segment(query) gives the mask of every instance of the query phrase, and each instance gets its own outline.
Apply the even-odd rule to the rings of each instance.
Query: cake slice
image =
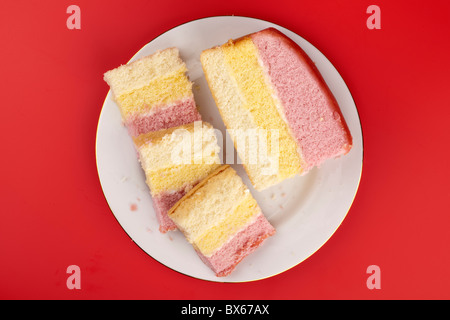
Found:
[[[169,216],[175,223],[195,249],[202,261],[213,270],[218,277],[229,275],[240,261],[259,247],[265,239],[274,234],[275,230],[262,213],[257,203],[246,186],[241,179],[229,165],[222,165],[185,195],[169,212]]]
[[[257,190],[262,190],[297,174],[302,174],[329,159],[348,153],[352,146],[352,138],[337,102],[315,65],[303,50],[294,42],[275,28],[268,28],[202,52],[201,61],[206,79],[224,122],[251,181]],[[258,149],[252,148],[250,140],[258,140]]]
[[[219,151],[214,129],[209,123],[197,121],[184,125],[147,133],[134,138],[134,142],[138,152],[139,160],[146,176],[146,182],[150,190],[159,226],[159,230],[163,233],[177,228],[167,214],[171,207],[199,182],[220,166]]]
[[[123,121],[131,136],[137,136],[141,134],[177,126],[196,121],[202,119],[196,107],[192,90],[192,84],[186,75],[187,69],[185,63],[180,59],[178,48],[167,48],[128,64],[120,66],[104,74],[104,79],[110,87],[115,101],[119,107]]]

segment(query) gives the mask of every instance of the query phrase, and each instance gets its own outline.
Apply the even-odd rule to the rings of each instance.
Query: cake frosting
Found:
[[[314,167],[319,166],[327,159],[334,158],[348,153],[352,146],[352,138],[336,100],[312,61],[298,45],[275,28],[269,28],[203,51],[201,55],[201,61],[206,78],[217,106],[250,179],[257,191],[265,189],[297,174],[304,174]],[[264,132],[266,138],[258,140],[266,145],[267,152],[257,154],[257,161],[250,161],[256,157],[245,142],[239,144],[243,131]],[[277,170],[266,170],[270,165]]]

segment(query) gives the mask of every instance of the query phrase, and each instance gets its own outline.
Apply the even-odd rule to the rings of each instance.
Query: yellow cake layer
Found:
[[[231,214],[227,215],[225,219],[219,222],[215,225],[209,228],[205,233],[200,235],[194,240],[197,248],[199,250],[206,256],[211,256],[214,252],[218,250],[235,234],[244,227],[249,224],[260,211],[255,200],[249,192],[246,197],[240,202]]]
[[[186,65],[179,56],[179,50],[174,47],[158,51],[151,55],[146,56],[135,61],[108,71],[104,75],[104,79],[110,87],[114,98],[120,109],[122,116],[124,119],[132,113],[149,111],[153,106],[169,104],[183,98],[192,96],[192,83],[190,83],[186,75],[187,69]]]
[[[280,179],[284,179],[293,176],[301,171],[301,160],[297,150],[297,145],[294,139],[289,132],[287,125],[283,120],[272,96],[273,92],[267,83],[264,72],[258,61],[257,49],[250,38],[246,37],[235,42],[230,42],[222,46],[228,67],[241,92],[242,98],[242,107],[249,111],[258,127],[267,130],[278,130],[279,138],[279,175]],[[271,139],[271,135],[268,135],[267,143],[269,152],[272,144]]]
[[[183,187],[187,184],[197,182],[206,176],[220,165],[220,160],[218,155],[219,149],[213,127],[209,123],[197,121],[196,122],[164,130],[146,133],[134,138],[134,142],[139,153],[139,157],[146,176],[146,180],[153,195],[158,194],[163,191],[177,190]]]
[[[256,130],[257,127],[250,112],[241,107],[241,96],[239,88],[229,73],[222,50],[218,49],[212,49],[201,52],[201,60],[205,75],[222,118],[241,158],[244,159],[248,153],[238,141],[242,136],[242,132],[248,132],[248,130]],[[255,188],[259,190],[279,182],[277,173],[273,172],[273,168],[277,169],[278,158],[269,155],[259,154],[259,161],[255,164],[244,163],[244,166],[251,181]]]
[[[182,71],[178,73],[166,75],[152,79],[146,86],[130,91],[116,97],[115,99],[120,107],[123,117],[125,118],[131,114],[137,112],[139,113],[149,111],[155,106],[159,106],[169,104],[192,95],[192,84]]]
[[[217,106],[246,171],[254,187],[258,190],[262,190],[283,180],[302,172],[302,161],[297,145],[280,113],[280,103],[276,97],[269,80],[259,62],[256,48],[250,38],[242,38],[236,41],[231,40],[224,45],[203,51],[201,55],[201,61],[205,76]],[[265,151],[257,150],[256,155],[253,148],[249,148],[257,133],[265,138],[257,142]]]
[[[213,170],[219,166],[219,164],[188,164],[186,165],[180,165],[154,170],[145,170],[146,177],[146,181],[151,191],[152,195],[156,195],[164,191],[179,190],[187,184],[195,183],[204,178]]]
[[[179,202],[178,207],[169,215],[185,234],[188,240],[192,243],[203,234],[205,234],[211,227],[216,225],[223,221],[226,216],[234,211],[238,204],[244,199],[246,187],[240,178],[231,167],[224,165],[217,169],[220,173],[210,176],[192,191],[183,201]]]
[[[239,230],[252,221],[255,216],[261,212],[260,208],[242,180],[232,168],[227,165],[222,165],[192,190],[169,211],[169,216],[183,233],[191,244],[205,256],[210,256],[224,244]]]

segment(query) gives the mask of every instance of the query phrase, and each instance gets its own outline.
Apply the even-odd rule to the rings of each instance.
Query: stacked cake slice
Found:
[[[265,239],[274,234],[275,230],[263,215],[260,208],[247,187],[233,169],[227,165],[222,165],[185,195],[169,212],[169,216],[184,234],[204,263],[210,267],[219,277],[229,275],[240,261],[259,247]]]
[[[196,107],[192,90],[192,84],[186,75],[187,69],[185,63],[180,59],[178,48],[169,48],[116,68],[105,73],[104,79],[110,87],[115,101],[119,107],[123,121],[131,136],[136,136],[145,133],[182,125],[202,119]]]
[[[327,159],[343,155],[351,149],[352,139],[336,100],[312,61],[298,45],[276,29],[269,28],[203,51],[201,55],[201,61],[207,81],[223,120],[232,138],[249,177],[256,189],[261,190],[299,173],[305,173],[314,166],[318,166]],[[259,147],[267,145],[267,152],[258,152],[258,158],[252,155],[255,151],[248,147],[248,142],[239,143],[243,134],[252,130],[265,139],[260,139]]]
[[[167,213],[175,203],[183,197],[194,186],[207,176],[220,165],[219,149],[213,127],[207,123],[198,121],[192,123],[168,129],[152,132],[138,136],[134,140],[142,167],[145,173],[147,184],[150,190],[156,214],[160,225],[159,230],[164,233],[177,228],[172,220],[168,217]]]

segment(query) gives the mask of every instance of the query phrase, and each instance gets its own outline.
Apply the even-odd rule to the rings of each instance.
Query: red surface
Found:
[[[1,1],[0,8],[0,86],[2,95],[1,156],[0,299],[357,299],[383,299],[450,298],[449,208],[450,186],[449,74],[450,70],[450,1],[433,1],[433,6],[425,1],[287,1],[261,2],[257,5],[244,1],[87,1]],[[95,161],[95,139],[97,122],[108,87],[101,78],[104,72],[126,61],[140,48],[155,37],[173,27],[191,20],[214,15],[241,15],[263,19],[279,24],[303,36],[325,54],[340,72],[352,93],[360,114],[364,138],[364,163],[361,184],[353,205],[342,225],[328,242],[306,261],[284,273],[265,280],[241,284],[222,284],[193,279],[173,271],[155,261],[134,244],[116,221],[105,200],[98,179]],[[377,4],[381,10],[381,30],[369,30],[366,26],[367,6]],[[81,30],[68,30],[66,7],[76,3],[81,9]],[[71,265],[79,265],[81,273],[81,289],[68,290],[66,268]],[[371,265],[378,265],[381,271],[381,289],[368,290],[366,269]]]

